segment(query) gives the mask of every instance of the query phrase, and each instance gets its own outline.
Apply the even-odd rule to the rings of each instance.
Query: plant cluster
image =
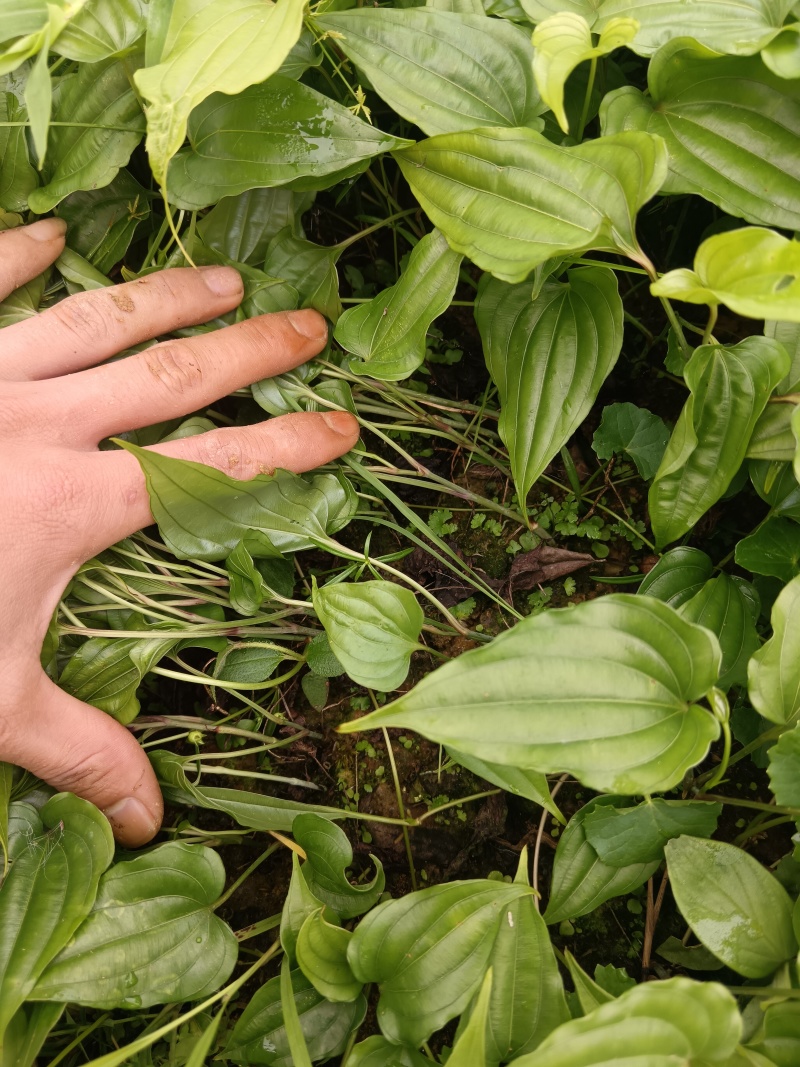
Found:
[[[629,1061],[643,1067],[795,1067],[800,1061],[800,861],[790,836],[800,816],[800,250],[800,14],[791,1],[437,0],[358,7],[352,0],[0,0],[0,226],[54,211],[68,222],[68,246],[56,267],[0,304],[2,327],[70,294],[177,265],[234,264],[245,281],[240,309],[193,332],[272,311],[313,306],[332,322],[332,341],[320,359],[223,399],[215,409],[115,438],[144,468],[157,528],[117,544],[79,570],[54,616],[41,659],[60,686],[130,726],[148,750],[174,817],[163,841],[137,855],[116,853],[107,820],[91,805],[0,764],[0,1040],[3,1065],[126,1064],[388,1067],[589,1067]],[[334,409],[357,415],[363,440],[342,462],[305,477],[281,471],[247,481],[147,450],[149,444],[292,411]],[[476,803],[502,797],[529,821],[511,869],[432,884],[415,868],[414,835],[468,825]],[[638,982],[613,958],[590,974],[567,945],[577,929],[626,896]],[[319,738],[332,713],[356,759],[325,804],[313,775],[281,775],[283,755]],[[288,848],[292,858],[281,910],[234,931],[217,911]],[[359,848],[388,826],[403,840],[406,885],[375,854],[365,874],[340,823],[359,827]],[[254,859],[228,886],[220,852],[246,843]],[[397,761],[423,758],[422,745],[439,756],[409,792]],[[396,816],[364,810],[363,799],[394,787]],[[464,774],[468,791],[439,784],[449,768]]]

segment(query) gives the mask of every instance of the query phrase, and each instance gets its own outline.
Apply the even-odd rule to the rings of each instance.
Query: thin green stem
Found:
[[[580,117],[575,137],[578,144],[582,141],[587,120],[597,71],[597,56],[591,58],[590,65],[589,74]]]
[[[416,213],[417,208],[412,208],[399,211],[376,223],[341,241],[336,244],[333,248],[343,251],[361,239],[386,226],[399,219]]]
[[[416,874],[405,807],[402,796],[402,790],[398,774],[390,737],[386,728],[381,727],[390,763],[395,789],[400,818],[404,820],[402,831],[409,866],[412,888],[415,892],[418,887]],[[370,694],[376,710],[380,707],[371,689]]]
[[[272,844],[246,868],[246,869],[217,900],[212,906],[212,910],[215,911],[230,898],[251,874],[271,855],[282,846],[277,842]]]
[[[710,305],[708,319],[703,334],[701,343],[705,345],[709,344],[713,339],[713,330],[717,320],[718,314],[718,305],[716,304]]]

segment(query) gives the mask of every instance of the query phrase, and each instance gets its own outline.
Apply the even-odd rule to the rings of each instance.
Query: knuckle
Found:
[[[118,306],[110,301],[105,293],[92,292],[73,296],[56,304],[46,313],[58,324],[62,331],[82,345],[87,343],[98,344],[107,341],[114,332],[115,318],[113,309]]]
[[[231,434],[218,431],[198,437],[196,443],[198,462],[211,466],[235,478],[248,479],[258,472],[250,458],[241,432]]]
[[[148,374],[169,391],[177,395],[183,395],[195,387],[202,378],[202,364],[200,358],[191,345],[185,342],[165,342],[146,350],[142,355],[142,364]]]

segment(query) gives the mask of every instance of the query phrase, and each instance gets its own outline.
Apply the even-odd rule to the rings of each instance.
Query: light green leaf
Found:
[[[793,432],[791,423],[794,407],[790,404],[774,404],[768,404],[756,424],[748,446],[747,458],[762,461],[793,461],[797,448],[797,441]]]
[[[170,458],[126,442],[119,442],[124,449],[135,455],[144,470],[153,516],[169,549],[180,559],[218,560],[224,558],[247,536],[251,556],[258,542],[267,542],[266,554],[298,550],[329,541],[328,535],[342,528],[352,517],[356,501],[351,487],[342,476],[319,474],[307,479],[279,469],[274,476],[260,475],[248,481],[238,481],[213,468],[194,462]]]
[[[347,948],[353,933],[326,921],[324,917],[324,909],[320,908],[307,917],[299,933],[296,944],[296,955],[298,965],[317,991],[331,1002],[350,1002],[355,1000],[361,992],[362,984],[354,977],[347,960]]]
[[[357,979],[381,984],[377,1014],[382,1033],[394,1042],[417,1046],[466,1008],[484,977],[500,922],[513,901],[532,892],[528,887],[488,880],[454,881],[381,903],[360,922],[348,947],[348,960]]]
[[[533,32],[532,41],[534,49],[533,70],[537,86],[542,99],[551,109],[564,133],[569,133],[569,125],[564,106],[564,86],[569,76],[581,62],[603,56],[630,43],[635,36],[639,25],[634,18],[616,18],[606,22],[597,42],[593,43],[589,21],[579,13],[562,11],[539,22]]]
[[[341,303],[339,297],[339,284],[336,264],[342,251],[340,246],[324,247],[295,236],[287,227],[272,238],[267,249],[264,268],[267,274],[284,280],[296,289],[300,298],[299,307],[314,308],[335,323],[341,314]]]
[[[29,202],[32,210],[40,214],[48,212],[69,194],[79,190],[94,190],[110,184],[121,167],[125,166],[144,132],[145,120],[123,64],[114,60],[80,66],[76,72],[60,80],[54,98],[54,120],[84,124],[55,126],[50,131],[46,185],[30,193]]]
[[[641,130],[664,138],[669,154],[669,171],[662,193],[696,193],[733,215],[754,223],[794,229],[800,227],[800,84],[788,82],[767,70],[759,57],[741,58],[722,56],[691,39],[679,38],[662,47],[648,67],[648,96],[629,85],[606,95],[600,108],[603,133],[615,134],[627,130]]]
[[[377,580],[357,583],[336,583],[320,588],[314,583],[312,597],[314,609],[326,632],[332,650],[351,678],[360,685],[387,692],[400,686],[407,676],[412,652],[422,647],[418,641],[425,616],[413,593],[408,589],[388,581]]]
[[[41,822],[38,827],[21,828],[17,847],[11,846],[12,866],[0,893],[0,1043],[11,1018],[29,996],[45,968],[71,940],[92,907],[101,876],[112,860],[115,845],[107,818],[91,804],[71,794],[60,793],[50,799],[40,810]]]
[[[722,665],[717,687],[727,691],[731,685],[745,685],[747,680],[748,659],[761,646],[756,626],[760,611],[760,599],[754,587],[742,578],[721,573],[710,580],[688,601],[680,606],[680,614],[687,620],[710,630],[716,634],[722,651]]]
[[[693,270],[683,269],[671,271],[650,286],[654,295],[699,304],[716,305],[722,303],[738,314],[753,318],[769,318],[800,322],[800,242],[788,239],[770,230],[757,227],[747,227],[712,236],[703,242],[696,253]],[[781,377],[788,373],[788,363]]]
[[[180,207],[195,210],[250,189],[294,183],[294,188],[311,189],[327,188],[342,178],[363,171],[374,156],[407,145],[407,141],[384,133],[356,117],[336,101],[283,75],[276,75],[232,98],[218,93],[194,110],[188,122],[189,147],[179,152],[170,167],[168,179],[169,199]]]
[[[239,94],[253,84],[263,82],[276,72],[299,37],[302,26],[304,0],[281,0],[268,4],[262,0],[175,0],[166,32],[159,64],[139,70],[135,76],[136,86],[149,104],[147,111],[147,149],[154,177],[162,188],[166,188],[168,163],[184,142],[190,112],[214,93]]]
[[[428,675],[415,688],[379,710],[338,728],[346,734],[385,725],[413,729],[434,741],[493,762],[550,773],[569,771],[590,788],[632,794],[667,790],[681,781],[686,771],[702,759],[720,730],[712,715],[695,703],[716,682],[720,660],[719,644],[712,634],[681,619],[672,609],[651,598],[617,594],[527,618],[486,646],[466,653]]]
[[[649,55],[675,37],[692,37],[706,46],[721,52],[741,56],[755,55],[778,34],[795,0],[739,0],[735,3],[720,3],[715,0],[695,0],[690,4],[677,0],[638,0],[634,6],[624,0],[602,0],[595,30],[600,31],[612,18],[633,14],[641,25],[632,47],[641,55]]]
[[[99,1008],[135,1007],[202,999],[224,985],[234,968],[239,946],[230,928],[215,915],[212,907],[224,888],[225,874],[221,859],[210,848],[170,841],[145,854],[113,866],[101,879],[92,911],[60,954],[49,964],[30,995],[32,999],[81,1003]]]
[[[792,729],[783,732],[775,745],[770,748],[768,772],[770,780],[770,786],[778,805],[800,808],[800,726],[796,726]]]
[[[356,373],[383,380],[396,381],[407,377],[423,363],[425,357],[427,332],[432,322],[450,306],[458,280],[462,256],[450,249],[443,235],[436,229],[417,243],[398,282],[366,303],[348,309],[342,316],[335,329],[334,336],[344,349],[357,358],[350,361],[350,369]]]
[[[466,1025],[459,1033],[447,1061],[453,1067],[487,1067],[486,1048],[486,1032],[493,981],[493,972],[490,966],[485,976]]]
[[[764,1067],[793,1067],[800,1057],[800,1007],[794,1000],[779,1001],[776,995],[776,1001],[767,1000],[762,1020],[757,1032],[748,1039],[747,1049],[765,1055]]]
[[[15,38],[32,34],[41,29],[47,21],[48,13],[46,0],[0,0],[0,43],[4,43]]]
[[[536,90],[531,67],[533,52],[527,33],[506,21],[489,19],[484,15],[459,14],[415,7],[401,10],[389,8],[366,8],[326,15],[315,20],[320,29],[344,35],[336,42],[393,110],[431,135],[471,130],[480,127],[542,127],[537,117],[546,109]]]
[[[499,787],[515,795],[524,797],[545,808],[559,821],[564,823],[565,819],[551,796],[549,784],[545,775],[535,771],[519,769],[514,767],[488,763],[476,756],[463,753],[452,747],[447,747],[448,755],[473,773]]]
[[[35,169],[29,161],[24,126],[0,126],[0,208],[7,211],[23,211],[27,208],[28,196],[38,186],[38,177]],[[27,116],[25,109],[20,106],[14,94],[0,91],[0,123],[25,123]]]
[[[660,862],[663,857],[665,842],[684,834],[700,837],[711,837],[723,808],[721,804],[701,801],[675,800],[668,801],[656,797],[634,807],[618,808],[612,805],[599,805],[590,812],[584,823],[587,840],[603,862],[615,867],[626,867],[634,864]]]
[[[796,23],[783,26],[783,31],[776,36],[761,52],[762,61],[773,72],[780,77],[786,79],[794,79],[800,77],[800,26]]]
[[[640,862],[624,867],[604,863],[587,839],[586,820],[591,814],[607,807],[622,808],[627,804],[624,797],[600,796],[591,801],[575,813],[559,837],[554,863],[549,901],[543,919],[549,925],[590,913],[607,900],[630,893],[644,883],[657,868],[660,861]]]
[[[69,59],[83,63],[96,63],[116,54],[128,51],[140,38],[144,32],[147,20],[147,0],[87,0],[81,10],[67,25],[57,38],[54,47],[54,51]]]
[[[292,826],[292,834],[307,856],[307,861],[300,870],[310,892],[340,918],[346,920],[363,914],[376,904],[385,889],[385,876],[381,862],[375,856],[371,856],[377,872],[369,883],[352,885],[345,874],[353,862],[352,848],[344,832],[328,820],[313,814],[298,815]]]
[[[566,963],[583,1016],[588,1015],[598,1007],[603,1004],[612,1002],[615,998],[611,993],[604,989],[586,973],[571,953],[566,949],[565,954]]]
[[[783,377],[788,366],[788,355],[779,343],[763,337],[749,337],[735,346],[705,345],[697,348],[686,366],[685,378],[691,394],[680,415],[649,493],[649,512],[658,547],[669,544],[685,534],[725,492],[744,460],[750,436],[775,384]]]
[[[783,724],[792,721],[800,712],[800,645],[797,640],[800,624],[800,577],[794,577],[782,590],[773,605],[771,619],[773,632],[771,637],[752,657],[748,665],[748,692],[754,708],[769,721]]]
[[[568,270],[565,283],[546,281],[536,299],[531,301],[529,282],[512,286],[485,276],[480,285],[475,313],[487,365],[500,397],[499,434],[508,448],[518,499],[525,500],[532,485],[586,417],[603,383],[617,361],[622,345],[623,309],[614,272],[605,268],[587,267]]]
[[[633,460],[641,477],[648,481],[654,477],[663,456],[669,437],[669,433],[663,421],[648,410],[629,403],[617,403],[604,407],[600,424],[593,437],[592,447],[599,459],[610,459],[613,455],[626,454]]]
[[[679,977],[639,985],[580,1019],[573,1020],[558,1028],[532,1053],[515,1061],[515,1067],[600,1067],[628,1062],[633,1067],[697,1067],[725,1062],[733,1055],[741,1035],[742,1023],[734,997],[722,985],[709,982],[702,983]]]
[[[797,945],[792,929],[792,904],[784,888],[756,859],[732,844],[691,837],[681,837],[667,843],[666,854],[671,886],[679,909],[698,939],[718,958],[742,976],[755,979],[768,976],[782,963],[797,953]]]
[[[295,1001],[290,962],[285,955],[281,962],[280,973],[280,987],[281,1009],[286,1038],[293,1067],[312,1067],[312,1062]]]
[[[252,998],[232,1030],[225,1049],[225,1057],[236,1063],[256,1067],[294,1067],[296,1062],[290,1050],[281,1004],[280,977],[276,976],[263,985]],[[290,972],[294,1004],[311,1061],[324,1061],[343,1052],[350,1033],[360,1025],[366,1011],[366,1002],[361,995],[353,1003],[335,1003],[327,1000],[318,993],[299,969]]]
[[[693,597],[713,574],[713,565],[711,559],[701,550],[687,546],[680,546],[666,552],[651,571],[644,578],[638,590],[638,595],[648,595],[664,602],[676,609]]]
[[[372,1036],[357,1044],[353,1049],[345,1062],[344,1067],[429,1067],[433,1062],[414,1049],[398,1045],[381,1036]]]
[[[771,575],[780,579],[784,582],[790,582],[800,571],[800,526],[795,522],[787,518],[777,516],[768,519],[752,534],[736,543],[735,559],[738,564],[755,574]]]
[[[640,207],[653,197],[663,183],[667,165],[666,148],[661,140],[637,132],[592,140],[575,147],[559,147],[531,129],[486,129],[436,136],[396,153],[396,158],[415,196],[434,224],[445,234],[452,248],[467,255],[478,266],[509,282],[522,282],[535,267],[553,257],[593,249],[607,249],[641,257],[635,234],[635,217]]]
[[[800,382],[800,322],[789,322],[769,320],[764,323],[764,334],[783,344],[790,356],[791,363],[788,373],[776,387],[776,395],[782,395],[793,391],[796,384]]]
[[[46,272],[12,292],[6,299],[0,302],[0,328],[24,321],[35,316],[38,312],[44,295],[45,286],[49,277],[50,271]]]
[[[603,0],[523,0],[522,6],[531,21],[535,23],[541,22],[552,16],[565,12],[581,15],[592,27],[596,21],[598,10],[601,6]]]
[[[281,914],[280,933],[281,946],[292,964],[296,964],[296,947],[299,934],[306,919],[322,907],[322,902],[310,890],[301,869],[298,853],[292,850],[292,874]]]

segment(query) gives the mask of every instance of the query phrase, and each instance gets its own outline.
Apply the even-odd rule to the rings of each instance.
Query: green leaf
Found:
[[[331,1002],[352,1002],[361,994],[362,984],[354,977],[347,960],[347,948],[353,933],[325,921],[324,909],[320,908],[306,919],[299,933],[296,944],[297,963],[316,990]]]
[[[592,447],[599,459],[610,459],[613,455],[626,454],[633,460],[641,477],[648,481],[654,477],[663,456],[669,437],[669,433],[663,421],[648,410],[629,403],[615,403],[603,409],[600,425],[593,435]]]
[[[770,230],[758,227],[746,227],[712,236],[703,242],[696,253],[693,270],[683,269],[671,271],[650,286],[653,295],[713,306],[722,303],[738,314],[753,318],[770,318],[800,323],[800,242],[788,239]],[[788,373],[788,362],[780,377]]]
[[[662,187],[667,165],[666,148],[661,140],[642,133],[627,133],[586,142],[575,147],[559,147],[531,129],[487,129],[436,136],[396,153],[396,159],[413,192],[435,226],[444,233],[453,249],[468,256],[476,265],[509,282],[522,282],[535,267],[554,257],[595,249],[618,251],[641,258],[634,230],[637,211]]]
[[[307,648],[307,665],[314,674],[325,678],[338,677],[345,673],[343,666],[333,652],[330,646],[327,635],[323,632],[316,635],[310,642]]]
[[[231,1032],[225,1051],[225,1057],[249,1067],[294,1067],[296,1062],[290,1051],[281,1003],[280,978],[276,976],[263,985],[252,998]],[[311,1061],[322,1061],[341,1054],[347,1043],[350,1033],[360,1025],[366,1011],[366,1002],[361,995],[352,1003],[335,1003],[322,998],[299,969],[291,972],[292,997]]]
[[[663,857],[666,842],[683,834],[699,837],[711,837],[723,808],[721,804],[700,801],[668,800],[658,798],[648,800],[634,807],[618,808],[611,805],[596,806],[585,819],[585,831],[587,840],[603,862],[615,867],[626,867],[634,864],[660,862]]]
[[[31,993],[45,968],[70,941],[92,908],[101,876],[112,860],[115,845],[107,818],[87,801],[66,793],[59,793],[50,799],[40,810],[41,823],[21,829],[17,846],[11,846],[12,866],[0,893],[0,1043],[11,1018]]]
[[[702,1067],[713,1062],[721,1065],[733,1055],[741,1035],[742,1023],[734,998],[722,985],[709,982],[702,983],[679,977],[663,981],[642,983],[584,1017],[567,1022],[552,1033],[536,1051],[515,1061],[515,1067],[601,1067],[628,1062],[634,1067]]]
[[[281,914],[280,933],[281,946],[292,964],[296,963],[296,947],[299,934],[306,919],[320,909],[322,902],[310,890],[301,869],[299,858],[296,852],[292,850],[292,874]]]
[[[644,578],[638,590],[638,595],[648,595],[664,602],[676,609],[694,597],[711,577],[713,573],[713,565],[711,559],[701,550],[687,546],[680,546],[666,552],[652,569]]]
[[[658,954],[669,962],[688,970],[712,971],[721,969],[725,965],[702,945],[686,946],[678,937],[670,936],[657,949]]]
[[[59,35],[54,45],[54,51],[66,58],[83,63],[96,63],[116,54],[128,51],[141,37],[145,30],[147,19],[147,0],[86,0],[85,4]]]
[[[732,844],[682,836],[666,844],[666,854],[671,887],[681,913],[699,940],[718,958],[742,976],[755,979],[768,976],[782,963],[797,953],[797,945],[792,929],[792,904],[784,888],[757,860]]]
[[[433,1061],[411,1048],[401,1047],[381,1036],[372,1036],[357,1044],[353,1049],[345,1062],[344,1067],[429,1067]]]
[[[123,258],[141,223],[150,216],[149,194],[127,171],[121,170],[111,183],[100,189],[75,192],[60,203],[59,214],[68,224],[71,250],[88,259],[102,273],[108,273]]]
[[[773,606],[771,617],[773,633],[770,639],[754,653],[748,665],[748,693],[753,707],[769,721],[782,724],[791,722],[800,712],[800,647],[797,640],[800,624],[800,576],[794,578],[782,589]]]
[[[278,665],[286,656],[286,652],[279,646],[267,642],[247,641],[240,643],[229,642],[217,657],[214,668],[214,677],[220,679],[223,686],[226,682],[258,684],[265,681],[273,675]]]
[[[59,678],[59,685],[73,696],[106,712],[125,725],[133,721],[139,713],[140,705],[136,693],[144,677],[178,642],[174,639],[150,639],[93,637],[86,640],[70,657]]]
[[[500,395],[501,414],[498,430],[508,449],[518,498],[524,501],[532,485],[586,417],[603,383],[617,361],[622,345],[623,309],[614,272],[605,268],[586,267],[568,270],[566,283],[546,281],[536,299],[532,300],[529,282],[512,286],[485,276],[480,285],[475,313],[487,366]]]
[[[697,348],[686,366],[685,378],[691,394],[682,410],[649,493],[649,511],[657,546],[669,544],[688,532],[725,492],[744,461],[750,436],[774,386],[787,371],[788,357],[781,344],[763,337],[749,337],[735,346],[705,345]]]
[[[800,1057],[800,1009],[796,1001],[772,1001],[767,1001],[762,1020],[757,1032],[748,1039],[747,1049],[759,1052],[767,1058],[766,1067],[792,1067]]]
[[[721,573],[708,581],[694,596],[680,607],[680,613],[687,620],[710,630],[717,635],[722,652],[721,674],[717,682],[718,687],[727,691],[731,685],[745,685],[747,680],[748,659],[761,646],[756,626],[760,611],[760,599],[754,587],[742,578]]]
[[[0,43],[4,43],[15,38],[32,34],[39,30],[46,24],[48,17],[46,0],[4,0],[0,5]]]
[[[752,484],[761,499],[769,504],[773,515],[790,518],[800,523],[800,485],[797,481],[790,463],[761,461],[754,460],[747,464]]]
[[[352,849],[344,832],[329,821],[313,814],[298,815],[292,826],[292,835],[308,856],[301,870],[307,886],[314,896],[342,919],[347,920],[363,914],[375,905],[385,889],[385,876],[381,862],[375,856],[371,856],[377,871],[370,882],[355,886],[345,877],[353,859]]]
[[[448,747],[447,752],[450,757],[473,773],[504,790],[532,801],[546,809],[560,822],[565,822],[564,818],[551,796],[550,787],[545,775],[539,772],[498,764],[488,763],[476,756],[463,753],[452,747]]]
[[[273,237],[267,249],[264,269],[267,273],[292,285],[299,293],[301,308],[314,308],[335,323],[341,314],[341,303],[339,297],[339,285],[336,263],[343,249],[339,246],[324,247],[295,236],[288,227]]]
[[[660,861],[638,862],[623,868],[603,862],[587,839],[586,820],[593,813],[606,808],[625,808],[626,801],[624,797],[600,796],[591,801],[574,814],[559,838],[554,863],[549,901],[543,919],[549,925],[590,913],[607,900],[630,893],[644,883],[657,868]]]
[[[792,429],[791,421],[794,410],[791,404],[768,404],[756,424],[747,449],[747,458],[766,461],[793,461],[797,447],[797,442]]]
[[[217,94],[195,109],[188,122],[189,147],[179,152],[170,167],[168,179],[169,199],[180,207],[194,210],[251,189],[295,183],[295,188],[314,189],[327,188],[341,178],[363,171],[374,156],[403,146],[409,142],[382,132],[356,117],[336,101],[283,75],[274,75],[265,82],[233,97]]]
[[[417,243],[398,282],[369,301],[345,311],[335,329],[334,336],[344,349],[358,359],[350,361],[350,371],[383,380],[396,381],[407,377],[425,361],[427,333],[432,322],[450,306],[458,280],[462,256],[451,250],[442,234],[435,230]]]
[[[566,964],[571,978],[581,1011],[584,1016],[588,1015],[598,1007],[603,1004],[612,1002],[616,997],[603,988],[586,973],[571,953],[566,949],[565,954]]]
[[[247,538],[243,538],[225,559],[225,567],[229,581],[229,597],[231,605],[236,612],[245,616],[257,615],[268,594],[261,573],[257,570],[253,558],[247,548]]]
[[[447,1061],[453,1067],[487,1067],[486,1048],[486,1032],[493,982],[493,973],[491,966],[486,973],[465,1027],[458,1033],[453,1047]]]
[[[190,112],[214,93],[237,94],[275,73],[300,35],[305,0],[281,0],[269,5],[258,0],[175,0],[158,64],[139,70],[134,77],[139,91],[149,103],[147,110],[147,149],[154,177],[162,188],[166,187],[168,163],[184,142]]]
[[[562,11],[539,22],[533,32],[532,41],[534,49],[533,72],[542,99],[551,109],[564,133],[569,133],[569,125],[564,106],[564,86],[569,76],[581,62],[603,56],[630,43],[636,35],[639,25],[635,18],[615,18],[606,22],[597,42],[593,43],[589,22],[580,14],[570,11]]]
[[[139,1007],[201,999],[225,984],[234,967],[239,946],[230,928],[212,910],[225,885],[225,872],[219,856],[207,847],[171,841],[145,854],[113,866],[101,879],[94,906],[73,938],[44,971],[30,995],[32,999],[81,1003],[98,1008]]]
[[[65,1006],[61,1004],[38,1003],[20,1007],[10,1023],[5,1035],[0,1062],[5,1067],[36,1067],[37,1058],[48,1035],[64,1012]]]
[[[308,202],[308,194],[300,194],[284,188],[257,188],[232,196],[224,197],[198,223],[197,229],[205,244],[233,261],[254,265],[263,264],[270,241],[282,230],[287,228],[299,237],[299,220]]]
[[[768,772],[770,779],[770,786],[777,803],[783,806],[800,808],[800,726],[794,726],[794,728],[783,732],[775,745],[770,748]]]
[[[696,193],[729,213],[753,223],[794,229],[800,227],[800,156],[797,146],[800,129],[800,84],[788,82],[767,70],[759,56],[740,58],[721,56],[716,42],[707,49],[690,38],[679,38],[662,47],[648,67],[648,96],[629,85],[606,95],[600,108],[603,133],[617,134],[625,130],[639,130],[663,137],[669,153],[669,172],[661,192],[671,194]]]
[[[314,581],[312,592],[313,607],[325,629],[332,650],[350,677],[358,684],[386,692],[398,688],[407,677],[412,652],[420,648],[419,637],[425,616],[411,590],[387,581],[376,580],[358,583],[336,583],[319,588]]]
[[[632,794],[667,790],[681,781],[686,771],[702,759],[720,730],[712,715],[695,703],[717,681],[720,652],[714,635],[681,619],[672,609],[651,598],[617,594],[527,618],[486,646],[466,653],[428,675],[413,690],[368,716],[338,727],[345,734],[386,725],[413,729],[434,741],[493,762],[551,773],[569,771],[590,788]]]
[[[180,559],[218,560],[227,557],[244,537],[248,538],[248,549],[252,555],[258,542],[266,543],[265,555],[298,550],[329,541],[328,534],[340,530],[352,517],[356,502],[352,488],[342,475],[318,474],[307,479],[280,469],[272,476],[260,475],[248,481],[238,481],[213,468],[189,461],[170,458],[121,440],[119,444],[137,458],[145,474],[152,512],[161,534],[170,551]]]
[[[793,391],[796,384],[800,382],[800,323],[769,320],[764,323],[764,334],[783,344],[790,356],[791,364],[789,371],[782,381],[776,387],[776,395],[782,395]]]
[[[418,7],[401,10],[389,8],[368,8],[325,15],[314,20],[320,29],[343,35],[335,43],[368,79],[373,88],[397,113],[430,135],[459,132],[482,127],[541,127],[538,117],[546,109],[537,92],[531,67],[534,52],[525,31],[505,21],[488,19],[483,15],[453,13]]]
[[[488,880],[454,881],[415,892],[398,899],[386,901],[368,914],[358,926],[348,948],[348,959],[355,976],[362,981],[381,984],[377,1015],[382,1032],[392,1041],[418,1046],[434,1032],[463,1011],[477,991],[484,976],[501,920],[514,900],[531,893],[529,887]]]
[[[738,564],[756,574],[771,575],[789,583],[800,571],[800,527],[792,520],[778,516],[769,519],[752,534],[736,543],[735,559]]]
[[[35,169],[29,161],[24,125],[16,126],[0,126],[0,208],[9,211],[23,211],[27,208],[28,196],[38,186],[38,177]],[[25,109],[21,107],[13,93],[0,91],[0,123],[24,123],[28,117]]]

